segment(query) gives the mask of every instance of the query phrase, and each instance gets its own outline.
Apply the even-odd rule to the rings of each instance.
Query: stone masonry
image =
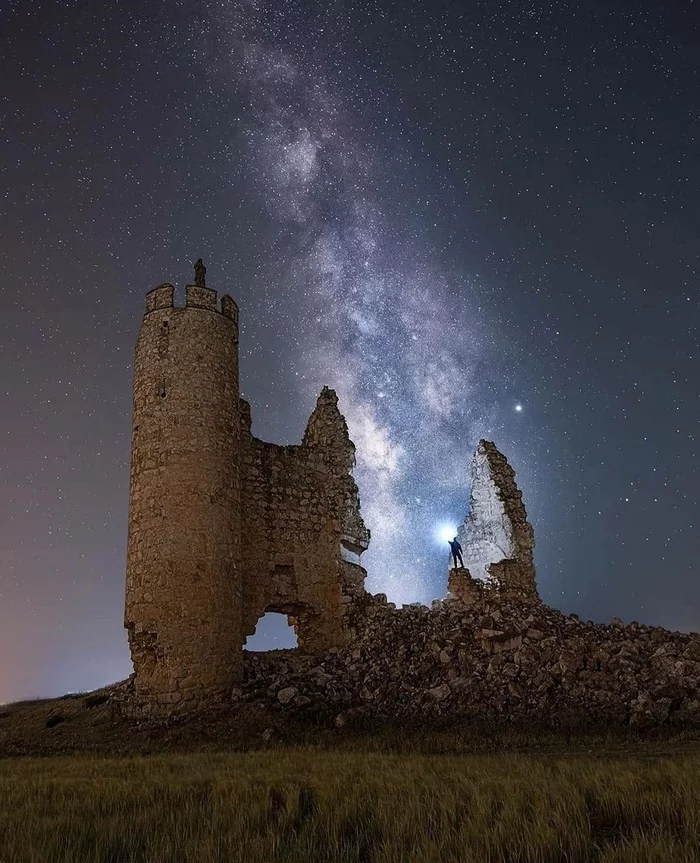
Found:
[[[148,293],[145,312],[135,351],[132,444],[127,559],[125,620],[139,695],[155,708],[171,709],[197,691],[223,696],[241,677],[242,584],[239,577],[241,488],[238,407],[238,311],[233,301],[225,297],[219,309],[215,292],[198,285],[187,286],[186,308],[173,307],[173,286],[165,283]]]
[[[472,461],[469,512],[459,531],[466,568],[449,570],[447,599],[398,609],[383,596],[366,593],[360,556],[370,543],[352,473],[356,452],[333,390],[323,388],[300,445],[280,446],[253,437],[249,404],[238,397],[238,306],[205,286],[205,267],[200,260],[183,309],[174,306],[172,284],[150,291],[136,348],[125,621],[135,673],[121,690],[126,709],[159,717],[245,701],[264,703],[281,715],[343,724],[381,720],[425,724],[476,719],[554,727],[595,724],[700,727],[700,637],[637,624],[584,622],[543,605],[537,592],[533,559],[534,537],[512,467],[492,442],[480,440]],[[267,610],[285,613],[299,636],[296,650],[247,653],[241,648]]]
[[[463,551],[465,569],[451,570],[448,585],[451,593],[466,602],[495,593],[507,597],[539,601],[535,580],[535,570],[533,557],[534,531],[528,521],[521,493],[515,482],[515,473],[493,442],[481,440],[472,459],[470,504],[467,517],[457,532]]]
[[[254,634],[259,617],[268,610],[286,614],[296,630],[299,649],[318,655],[346,643],[350,635],[346,615],[353,593],[363,589],[365,570],[345,559],[347,551],[358,556],[368,547],[369,534],[360,516],[358,490],[351,473],[355,460],[355,448],[349,438],[347,426],[338,409],[336,392],[324,387],[312,414],[301,446],[282,446],[261,442],[250,434],[250,406],[241,402],[242,519],[240,573],[243,589],[243,638]]]
[[[356,453],[332,389],[323,389],[300,446],[279,446],[259,441],[251,433],[250,406],[238,396],[238,308],[228,295],[217,302],[217,293],[204,285],[203,265],[198,261],[197,284],[187,287],[185,308],[174,307],[172,284],[161,285],[148,293],[144,318],[136,345],[125,618],[139,701],[152,713],[181,712],[227,696],[243,674],[242,644],[266,611],[286,613],[297,630],[299,649],[318,655],[351,639],[351,598],[364,590],[359,558],[370,538],[360,515],[357,487],[351,475]]]

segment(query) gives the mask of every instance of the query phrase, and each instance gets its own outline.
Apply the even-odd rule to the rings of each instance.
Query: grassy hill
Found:
[[[700,739],[697,733],[643,739],[628,732],[537,733],[526,729],[468,726],[438,729],[305,726],[285,724],[259,706],[242,704],[231,710],[165,724],[124,720],[106,698],[109,690],[55,700],[23,702],[0,709],[0,802],[0,863],[183,863],[305,861],[397,863],[407,861],[542,861],[601,861],[605,862],[700,861]]]
[[[0,859],[5,863],[117,863],[215,863],[250,863],[327,861],[401,863],[408,861],[590,861],[641,863],[648,861],[697,861],[700,857],[700,754],[683,758],[627,756],[475,755],[432,755],[275,748],[264,752],[185,754],[116,758],[70,757],[0,760]]]

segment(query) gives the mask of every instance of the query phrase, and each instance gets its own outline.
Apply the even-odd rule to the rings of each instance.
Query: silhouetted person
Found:
[[[455,536],[453,540],[448,542],[451,548],[452,554],[454,561],[454,569],[458,568],[458,558],[459,560],[459,567],[464,569],[464,565],[462,557],[462,548],[459,542],[457,537]]]
[[[206,269],[201,258],[199,258],[196,262],[194,266],[195,276],[195,286],[202,287],[206,287],[205,279]]]

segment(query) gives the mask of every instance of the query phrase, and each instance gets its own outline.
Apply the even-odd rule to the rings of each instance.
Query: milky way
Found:
[[[328,69],[343,51],[334,41],[330,58],[321,50],[301,46],[294,53],[269,44],[272,5],[256,4],[232,16],[218,15],[215,30],[229,50],[219,60],[217,84],[235,86],[248,107],[241,131],[247,143],[245,172],[257,202],[293,241],[285,253],[286,268],[274,288],[289,332],[296,333],[293,360],[305,395],[329,382],[338,392],[357,451],[356,477],[361,491],[364,517],[372,532],[372,547],[362,560],[371,572],[367,588],[386,592],[396,602],[428,600],[445,576],[446,547],[434,548],[436,519],[463,516],[467,503],[468,459],[477,437],[492,430],[492,375],[504,375],[504,363],[496,355],[496,340],[479,309],[477,292],[465,273],[450,279],[442,268],[439,255],[405,224],[392,219],[383,206],[381,175],[387,168],[373,150],[372,132],[351,109],[337,67],[333,76]]]

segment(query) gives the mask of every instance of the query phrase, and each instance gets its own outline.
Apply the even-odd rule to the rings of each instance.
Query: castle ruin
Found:
[[[300,445],[279,447],[252,437],[250,406],[238,396],[238,307],[228,294],[221,298],[205,284],[204,265],[197,261],[195,283],[187,287],[185,307],[175,307],[173,285],[161,285],[150,292],[136,347],[125,620],[135,674],[113,693],[130,711],[156,719],[220,704],[235,712],[247,702],[305,723],[406,722],[514,722],[557,727],[602,724],[700,728],[700,636],[614,619],[609,625],[583,621],[542,604],[537,591],[533,559],[534,537],[511,466],[491,441],[480,441],[471,464],[471,494],[467,518],[458,530],[466,568],[448,570],[448,595],[428,608],[417,603],[398,608],[383,595],[366,593],[360,557],[371,539],[360,514],[358,491],[352,475],[355,452],[333,390],[323,388]],[[255,653],[242,648],[267,610],[286,614],[298,633],[298,650]]]
[[[261,441],[252,436],[250,405],[239,397],[238,350],[238,306],[228,294],[221,298],[205,284],[205,269],[200,259],[195,268],[195,284],[187,285],[185,307],[174,306],[174,286],[166,283],[150,290],[135,352],[133,415],[125,615],[137,697],[154,711],[179,712],[229,694],[243,678],[243,644],[267,611],[285,613],[297,634],[300,652],[320,657],[349,643],[355,634],[354,621],[366,595],[360,557],[371,539],[360,513],[358,490],[352,475],[356,452],[333,390],[323,388],[300,445],[281,446]],[[538,601],[532,557],[533,537],[511,467],[491,442],[481,441],[473,464],[471,512],[461,530],[466,566],[475,568],[473,579],[467,570],[451,571],[450,592],[466,601],[495,592]]]

